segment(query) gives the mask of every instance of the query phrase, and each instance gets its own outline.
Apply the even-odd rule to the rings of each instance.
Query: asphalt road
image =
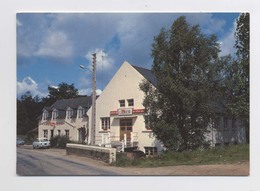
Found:
[[[50,152],[46,149],[33,150],[28,148],[21,147],[17,147],[17,166],[16,170],[18,175],[23,176],[64,176],[83,175],[98,176],[117,175],[121,175],[117,173],[106,169],[102,169],[102,166],[98,167],[90,163],[89,165],[86,161],[80,161],[72,157],[67,156],[63,154],[62,156],[60,153],[55,154],[55,152]]]

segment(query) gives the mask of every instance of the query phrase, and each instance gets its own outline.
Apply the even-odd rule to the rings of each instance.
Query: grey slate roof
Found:
[[[151,70],[136,66],[132,65],[132,67],[136,69],[141,75],[144,75],[142,76],[155,86],[157,85],[157,80],[154,74]]]
[[[84,108],[90,108],[92,101],[91,97],[89,96],[84,97],[86,96],[83,97],[67,99],[57,100],[50,108],[51,110],[55,108],[56,109],[60,110],[64,110],[64,111],[69,107],[73,109],[77,109],[80,105],[81,106]]]
[[[51,113],[53,109],[57,109],[58,111],[58,119],[62,119],[66,117],[66,111],[69,106],[72,110],[73,108],[73,116],[71,117],[76,117],[77,113],[77,110],[79,106],[80,106],[86,109],[87,111],[91,106],[92,100],[91,96],[85,96],[83,97],[73,98],[69,99],[65,99],[57,100],[52,106],[48,107],[44,107],[43,110],[47,110],[49,112],[49,116],[48,116],[47,120],[50,120],[51,118]],[[37,118],[40,119],[41,119],[42,114]]]

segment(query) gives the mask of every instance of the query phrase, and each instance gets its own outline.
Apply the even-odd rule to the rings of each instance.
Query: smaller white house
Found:
[[[65,135],[69,139],[76,142],[83,142],[87,139],[88,129],[88,117],[86,114],[91,105],[91,97],[83,97],[68,99],[64,99],[56,101],[51,107],[44,107],[42,115],[40,117],[38,131],[38,137],[44,137],[49,139],[57,135]]]

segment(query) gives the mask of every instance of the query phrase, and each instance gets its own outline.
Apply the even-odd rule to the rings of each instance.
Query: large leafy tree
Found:
[[[216,36],[214,35],[204,35],[201,31],[199,25],[192,26],[187,23],[186,18],[182,16],[174,22],[169,30],[163,29],[160,31],[159,35],[155,37],[152,47],[152,53],[153,61],[152,70],[157,79],[156,89],[147,82],[143,82],[140,87],[146,95],[143,103],[147,110],[148,120],[155,135],[168,149],[181,150],[186,150],[195,149],[202,146],[206,143],[204,134],[207,132],[208,123],[214,118],[215,112],[213,103],[218,99],[218,95],[217,91],[221,89],[218,84],[221,70],[219,69],[224,61],[217,58],[220,51]]]
[[[250,93],[249,86],[249,74],[250,52],[250,36],[249,17],[249,13],[242,13],[237,20],[237,26],[235,34],[236,43],[235,41],[236,54],[236,58],[233,62],[228,69],[229,75],[226,79],[225,83],[226,89],[227,87],[226,95],[229,99],[228,100],[227,109],[228,107],[228,113],[239,118],[243,121],[246,128],[247,138],[248,143],[249,141],[249,91]]]
[[[54,87],[50,86],[48,88],[49,93],[47,97],[43,98],[43,101],[45,106],[49,106],[53,104],[55,102],[60,99],[65,99],[74,98],[78,96],[78,89],[74,87],[74,85],[73,83],[70,85],[66,83],[63,82],[59,84],[58,87]]]
[[[29,131],[37,127],[38,126],[38,122],[37,118],[40,114],[43,106],[42,103],[38,97],[39,96],[32,97],[31,93],[30,92],[26,92],[25,94],[21,96],[21,99],[17,99],[17,134],[20,135],[24,135]]]

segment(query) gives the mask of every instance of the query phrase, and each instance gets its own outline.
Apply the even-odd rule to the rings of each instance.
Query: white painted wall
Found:
[[[101,122],[100,117],[110,117],[110,122],[111,124],[110,129],[111,135],[116,137],[119,141],[120,132],[119,121],[118,116],[110,116],[110,111],[115,111],[120,108],[119,105],[119,100],[126,99],[126,108],[142,109],[144,108],[142,104],[144,96],[144,93],[139,89],[139,85],[144,78],[138,71],[125,61],[108,84],[102,93],[99,97],[96,102],[96,144],[100,143],[102,131]],[[160,146],[152,135],[152,131],[148,132],[145,128],[144,118],[142,114],[137,115],[133,114],[137,118],[133,118],[133,132],[136,132],[138,135],[139,149],[144,151],[144,146]],[[134,99],[134,107],[128,107],[127,103],[127,99]],[[91,107],[87,113],[90,119],[91,119]],[[91,127],[91,120],[90,121],[89,127]],[[162,148],[158,148],[159,152]]]

